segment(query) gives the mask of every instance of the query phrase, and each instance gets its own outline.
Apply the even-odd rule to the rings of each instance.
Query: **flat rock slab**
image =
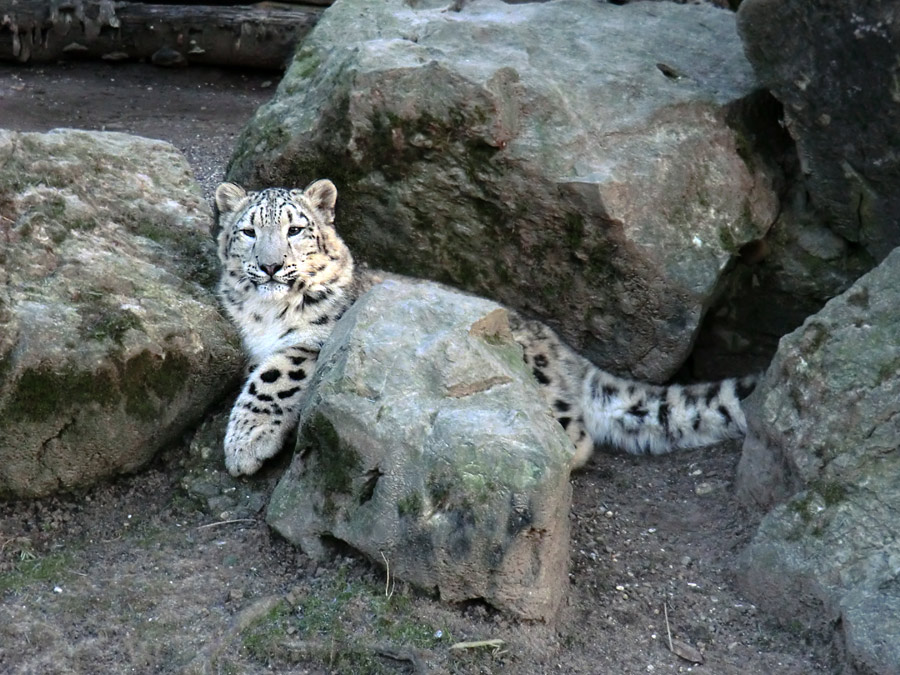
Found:
[[[58,130],[45,134],[0,131],[0,469],[0,497],[39,496],[80,487],[145,464],[162,445],[178,436],[224,393],[239,371],[242,360],[238,338],[219,312],[211,287],[216,277],[215,254],[210,235],[211,213],[182,155],[169,144],[117,133]]]
[[[709,7],[644,2],[620,6],[592,0],[565,0],[511,5],[495,0],[466,3],[462,11],[449,11],[446,4],[344,0],[327,9],[291,64],[273,100],[261,108],[242,134],[228,171],[229,179],[249,185],[302,185],[327,175],[341,190],[339,228],[356,254],[381,268],[454,284],[550,321],[571,344],[608,370],[652,380],[667,379],[682,363],[724,268],[744,243],[761,237],[777,213],[777,195],[742,156],[749,144],[726,122],[736,103],[752,93],[756,85],[738,39],[733,13]]]
[[[505,311],[492,302],[451,292],[432,284],[385,281],[368,293],[341,319],[322,353],[292,465],[272,496],[266,520],[281,534],[313,555],[323,553],[323,541],[342,540],[377,563],[389,565],[390,574],[432,591],[449,601],[480,599],[519,617],[548,620],[553,618],[567,588],[570,488],[568,480],[574,448],[554,419],[523,362],[521,348],[510,337]]]

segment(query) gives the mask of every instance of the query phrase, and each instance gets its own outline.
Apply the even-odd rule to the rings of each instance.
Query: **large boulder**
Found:
[[[239,341],[219,312],[211,287],[216,277],[215,253],[209,233],[211,212],[182,155],[167,143],[111,133],[58,130],[45,134],[0,131],[0,449],[0,497],[41,495],[82,486],[144,465],[163,444],[177,437],[224,391],[239,372],[241,361]]]
[[[900,63],[895,56],[900,48],[900,5],[892,0],[869,0],[860,3],[843,0],[744,0],[738,13],[738,26],[749,58],[760,80],[784,105],[786,127],[796,139],[810,197],[818,212],[839,235],[864,247],[878,262],[900,243],[900,155],[896,152],[900,110],[897,104]]]
[[[294,462],[274,492],[266,519],[275,530],[314,556],[324,553],[323,541],[343,541],[389,569],[387,573],[433,591],[450,601],[481,599],[518,617],[551,620],[566,592],[571,490],[568,480],[574,448],[552,415],[509,332],[505,311],[490,301],[466,296],[426,283],[391,281],[376,286],[348,311],[323,349],[308,403],[304,409]]]
[[[668,378],[687,355],[698,325],[724,269],[743,244],[761,236],[773,220],[778,204],[767,174],[746,161],[749,140],[729,126],[756,85],[736,33],[734,14],[707,6],[643,3],[618,6],[593,0],[575,0],[511,5],[495,0],[467,3],[458,13],[437,2],[344,0],[328,8],[297,54],[272,101],[261,108],[243,132],[228,171],[229,179],[249,185],[302,185],[322,175],[335,179],[341,191],[341,230],[356,253],[381,267],[452,283],[550,320],[576,348],[611,370],[653,380]]]
[[[744,555],[739,577],[753,599],[786,621],[829,635],[836,627],[843,631],[841,643],[854,672],[895,674],[900,656],[900,449],[900,252],[898,248],[875,268],[783,340],[763,381],[747,403],[748,432],[738,470],[737,491],[747,503],[771,509]]]

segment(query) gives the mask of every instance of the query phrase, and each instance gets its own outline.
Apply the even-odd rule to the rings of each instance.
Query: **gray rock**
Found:
[[[900,158],[896,151],[900,112],[897,102],[898,63],[895,57],[900,47],[900,5],[890,0],[873,0],[863,3],[827,0],[812,3],[805,0],[745,0],[740,7],[738,25],[749,58],[761,82],[784,103],[786,127],[796,139],[812,202],[838,235],[860,244],[880,262],[900,241],[900,188]]]
[[[741,245],[762,235],[774,218],[778,202],[766,176],[743,161],[740,136],[724,121],[733,103],[750,94],[755,86],[736,33],[733,14],[707,6],[643,3],[619,6],[587,0],[510,5],[494,0],[467,3],[460,12],[415,8],[403,0],[343,0],[327,10],[294,59],[272,102],[261,108],[241,136],[227,175],[252,187],[267,184],[301,185],[322,175],[335,179],[341,192],[342,232],[359,256],[383,268],[451,283],[549,320],[576,347],[604,368],[650,380],[666,379],[684,359],[721,273]]]
[[[521,349],[511,338],[505,312],[492,302],[451,292],[433,284],[391,281],[376,286],[346,313],[323,350],[293,462],[272,496],[266,519],[273,528],[312,555],[323,554],[323,540],[341,540],[380,564],[388,563],[390,575],[436,591],[446,600],[482,599],[519,617],[549,620],[555,613],[566,589],[571,491],[568,479],[573,449],[524,366]]]
[[[806,318],[822,309],[827,301],[848,289],[857,279],[875,266],[873,258],[860,247],[836,234],[809,207],[802,186],[795,186],[790,197],[783,202],[781,212],[764,239],[745,249],[743,258],[727,276],[721,287],[721,294],[704,319],[694,347],[691,375],[699,381],[739,373],[764,371],[775,354],[780,338],[798,328]]]
[[[0,383],[0,497],[42,495],[83,486],[145,464],[162,445],[179,436],[238,375],[242,358],[237,337],[219,312],[210,286],[215,282],[215,254],[209,231],[212,216],[183,156],[168,144],[114,133],[57,130],[43,135],[0,131]]]
[[[287,457],[269,462],[253,481],[235,479],[225,469],[223,454],[224,441],[231,404],[218,412],[208,415],[194,433],[183,457],[183,472],[179,482],[185,493],[197,502],[198,506],[217,520],[257,517],[266,507],[269,497],[281,475],[287,467]]]
[[[788,622],[798,622],[828,636],[840,619],[847,662],[860,672],[893,673],[900,662],[900,617],[896,611],[900,571],[900,387],[900,252],[900,248],[782,341],[762,384],[747,402],[748,433],[739,465],[736,487],[744,501],[767,508],[780,502],[765,518],[744,555],[739,576],[746,592],[764,607]]]

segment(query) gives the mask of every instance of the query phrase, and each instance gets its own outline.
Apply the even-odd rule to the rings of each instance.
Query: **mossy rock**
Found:
[[[213,217],[182,155],[169,144],[120,134],[63,130],[40,135],[0,131],[0,161],[5,168],[0,184],[0,217],[10,223],[9,236],[0,241],[0,259],[17,263],[4,266],[0,304],[0,497],[38,496],[87,486],[98,480],[143,466],[161,446],[177,437],[226,391],[239,373],[241,358],[237,336],[220,314],[211,290],[217,262],[209,233]]]
[[[486,316],[506,316],[495,303],[452,292],[435,284],[392,281],[382,283],[359,300],[340,321],[320,357],[293,462],[273,493],[266,520],[281,534],[313,555],[324,555],[332,541],[340,540],[380,564],[389,560],[391,574],[438,593],[448,601],[483,600],[518,617],[549,620],[553,617],[565,593],[568,549],[569,472],[574,448],[552,416],[523,360],[520,347],[508,338],[471,329]]]

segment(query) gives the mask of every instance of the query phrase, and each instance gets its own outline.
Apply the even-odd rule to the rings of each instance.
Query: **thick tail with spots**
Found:
[[[632,454],[664,454],[675,450],[705,446],[724,440],[742,437],[746,431],[746,420],[740,402],[750,394],[756,386],[757,378],[753,376],[705,384],[658,386],[637,383],[622,379],[595,368],[584,380],[582,402],[585,428],[595,443],[612,445]]]

